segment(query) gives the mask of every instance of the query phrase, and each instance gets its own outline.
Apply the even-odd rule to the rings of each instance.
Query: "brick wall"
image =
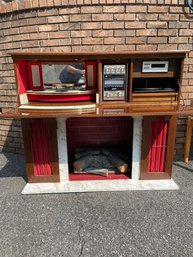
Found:
[[[14,75],[12,61],[8,53],[13,50],[26,51],[66,52],[85,51],[128,51],[167,50],[186,49],[190,51],[185,62],[185,66],[182,91],[186,103],[189,103],[189,99],[193,97],[193,57],[192,46],[193,24],[192,22],[193,16],[188,7],[184,5],[185,0],[36,0],[30,1],[12,0],[0,1],[0,107],[4,112],[16,106],[17,97],[15,87]],[[21,137],[19,121],[13,121],[3,120],[0,124],[0,150],[11,150],[17,152],[21,149]],[[182,158],[186,119],[180,117],[178,128],[176,143],[176,157]],[[17,137],[13,135],[17,132]]]

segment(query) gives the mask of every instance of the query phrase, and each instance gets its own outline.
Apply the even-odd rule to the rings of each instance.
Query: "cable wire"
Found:
[[[190,3],[190,0],[185,0],[186,2],[186,3],[190,9],[191,10],[193,11],[193,7]]]

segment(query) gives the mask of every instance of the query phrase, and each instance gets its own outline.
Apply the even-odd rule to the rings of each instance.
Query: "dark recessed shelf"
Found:
[[[152,93],[157,92],[155,93],[159,92],[163,92],[161,93],[166,92],[175,92],[175,89],[173,88],[164,88],[158,87],[156,88],[135,88],[133,92],[136,93]]]

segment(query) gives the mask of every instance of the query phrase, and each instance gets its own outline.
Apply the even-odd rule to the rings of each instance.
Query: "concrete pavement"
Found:
[[[187,165],[182,162],[175,162],[173,166],[174,170],[173,174],[173,178],[180,188],[178,191],[138,191],[116,192],[83,193],[36,195],[22,195],[21,192],[26,183],[25,178],[25,169],[23,156],[9,153],[0,153],[0,188],[1,192],[0,201],[0,257],[120,257],[193,257],[193,160]]]

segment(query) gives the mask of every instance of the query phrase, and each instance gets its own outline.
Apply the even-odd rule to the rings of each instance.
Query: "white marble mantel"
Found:
[[[22,192],[24,194],[56,193],[84,192],[111,191],[141,190],[175,190],[179,189],[175,182],[171,179],[163,180],[139,180],[140,172],[141,149],[142,131],[142,117],[133,117],[133,143],[132,156],[131,179],[119,180],[103,180],[81,181],[69,181],[68,170],[67,142],[66,131],[66,118],[57,118],[57,122],[58,128],[57,132],[58,144],[59,165],[60,183],[27,183],[25,187]]]

